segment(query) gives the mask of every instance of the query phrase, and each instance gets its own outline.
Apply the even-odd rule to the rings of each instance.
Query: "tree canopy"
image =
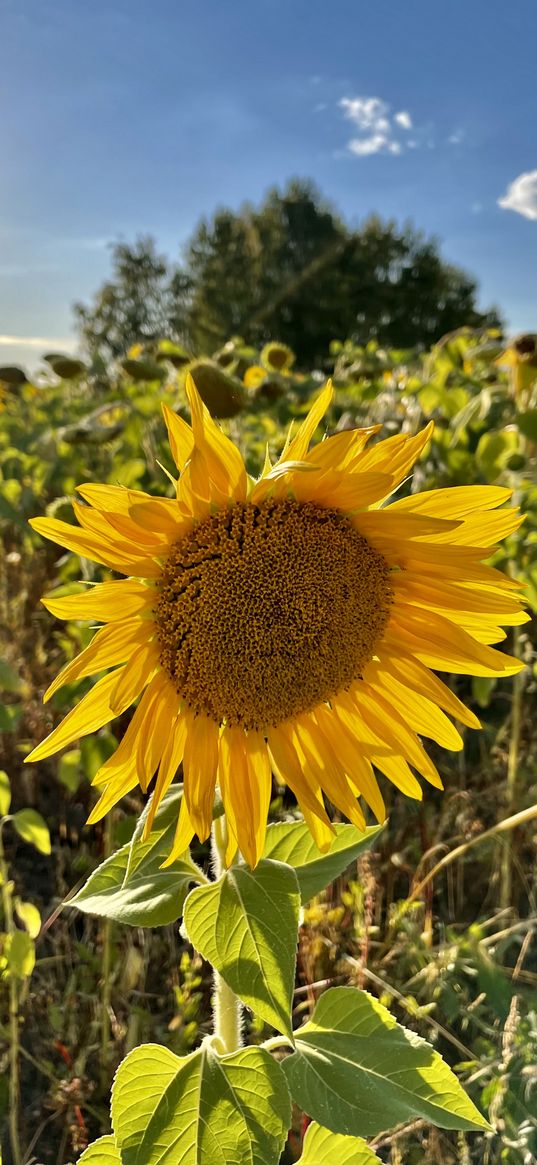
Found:
[[[446,333],[464,324],[475,327],[499,323],[496,312],[480,313],[476,305],[477,282],[462,269],[443,260],[436,239],[427,238],[410,225],[401,227],[372,215],[357,229],[351,229],[321,197],[312,184],[294,180],[281,192],[273,188],[258,208],[246,203],[238,212],[224,209],[201,221],[186,246],[182,264],[174,265],[157,253],[152,238],[142,237],[132,246],[120,242],[113,247],[113,275],[98,291],[91,305],[74,305],[83,344],[92,355],[121,356],[136,342],[146,343],[162,335],[186,344],[194,352],[212,352],[235,333],[254,345],[274,337],[291,346],[301,364],[323,362],[331,340],[352,338],[359,345],[375,338],[380,344],[393,347],[429,346]]]

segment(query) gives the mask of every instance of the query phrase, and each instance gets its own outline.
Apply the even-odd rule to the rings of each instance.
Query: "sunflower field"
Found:
[[[196,357],[167,338],[132,350],[112,367],[50,352],[32,383],[18,367],[0,367],[0,622],[3,636],[0,658],[0,1110],[3,1165],[279,1165],[456,1165],[529,1165],[537,1159],[537,744],[533,729],[537,677],[532,616],[537,608],[537,341],[531,334],[507,342],[498,331],[461,328],[426,352],[333,342],[321,369],[298,369],[292,350],[275,340],[257,351],[236,336],[209,357]]]

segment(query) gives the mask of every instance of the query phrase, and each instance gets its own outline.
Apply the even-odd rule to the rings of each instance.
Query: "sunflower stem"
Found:
[[[242,1016],[243,1008],[240,1000],[230,988],[216,969],[214,969],[214,987],[213,1006],[214,1034],[221,1040],[227,1054],[234,1052],[242,1046]],[[225,855],[227,840],[227,831],[225,817],[221,816],[214,819],[211,836],[211,841],[213,872],[217,880],[225,870]]]

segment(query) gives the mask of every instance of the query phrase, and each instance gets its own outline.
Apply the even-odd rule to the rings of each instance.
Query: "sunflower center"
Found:
[[[264,730],[300,713],[307,712],[359,678],[387,624],[391,599],[388,564],[339,510],[288,500],[248,504],[237,503],[202,520],[187,537],[174,544],[163,569],[154,613],[161,652],[160,664],[195,713],[204,713],[220,723]]]

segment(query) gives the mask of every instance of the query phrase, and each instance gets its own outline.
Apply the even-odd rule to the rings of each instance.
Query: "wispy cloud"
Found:
[[[505,195],[497,201],[500,208],[511,210],[530,220],[537,220],[537,169],[521,174],[509,184]]]
[[[12,335],[0,335],[0,346],[28,348],[34,349],[67,351],[74,352],[78,346],[78,341],[72,338],[44,337],[24,337]]]
[[[415,141],[410,147],[410,142],[403,136],[413,128],[412,115],[406,110],[400,110],[392,114],[390,105],[379,97],[344,97],[339,102],[339,106],[343,111],[343,116],[353,124],[359,132],[359,136],[352,137],[347,144],[347,150],[356,156],[363,157],[381,153],[399,155],[409,148],[415,148]]]
[[[394,116],[394,122],[398,125],[405,130],[410,130],[412,127],[412,120],[410,115],[408,111],[398,111]]]

